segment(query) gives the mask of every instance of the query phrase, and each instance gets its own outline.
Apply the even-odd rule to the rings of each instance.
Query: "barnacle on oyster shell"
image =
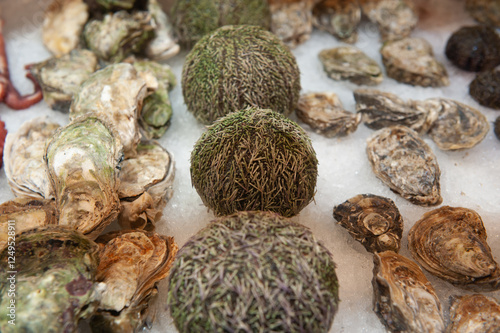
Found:
[[[457,296],[452,298],[450,312],[450,323],[446,329],[446,333],[475,333],[482,332],[491,333],[500,331],[500,305],[495,298],[479,294],[475,294],[471,295]]]
[[[392,251],[387,251],[374,254],[374,265],[372,282],[374,295],[373,301],[375,313],[390,332],[396,332],[419,333],[423,332],[434,333],[443,333],[445,326],[440,301],[434,289],[417,264],[407,258]]]
[[[469,289],[485,291],[499,289],[500,285],[498,281],[500,276],[498,265],[493,258],[491,250],[486,241],[487,235],[481,218],[475,211],[466,208],[444,206],[426,213],[420,220],[416,222],[409,232],[408,237],[408,247],[415,260],[428,271],[434,275],[458,286],[465,287]]]

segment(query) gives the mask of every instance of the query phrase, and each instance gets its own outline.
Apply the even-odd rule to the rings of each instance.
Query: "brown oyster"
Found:
[[[471,295],[468,295],[453,297],[450,310],[450,323],[446,329],[446,333],[475,333],[482,332],[489,333],[500,332],[500,305],[494,298],[479,294],[475,294]]]
[[[409,232],[408,237],[408,247],[415,260],[429,272],[455,285],[481,291],[494,290],[500,288],[498,281],[499,269],[492,256],[491,251],[486,241],[487,235],[481,218],[475,211],[465,208],[444,206],[426,213],[420,220],[416,222]]]
[[[466,0],[466,10],[479,22],[487,25],[493,27],[500,28],[500,2],[496,0]]]
[[[334,207],[333,214],[334,217],[342,227],[346,228],[352,237],[363,244],[367,251],[374,253],[392,250],[390,251],[398,252],[400,248],[400,243],[403,230],[403,220],[398,209],[392,200],[380,196],[369,194],[360,194],[350,199],[339,205]]]
[[[297,117],[312,128],[315,132],[330,138],[338,136],[346,136],[356,130],[360,120],[360,116],[344,110],[342,103],[335,93],[314,93],[302,94],[299,99],[296,111]]]
[[[424,38],[406,38],[398,40],[385,42],[380,51],[382,56],[382,60],[388,76],[399,82],[417,86],[429,87],[437,87],[449,85],[448,75],[444,65],[437,61],[434,57],[431,45]]]
[[[419,333],[423,332],[434,333],[442,333],[445,328],[441,305],[434,289],[417,264],[410,260],[392,251],[386,251],[374,254],[374,265],[372,282],[374,294],[374,310],[383,324],[391,332]]]
[[[60,126],[57,124],[49,121],[47,117],[36,117],[22,124],[16,133],[9,133],[6,139],[4,151],[5,172],[11,189],[16,196],[26,196],[41,199],[50,199],[54,198],[54,194],[43,159],[44,151],[46,143]]]
[[[151,303],[157,295],[157,284],[167,276],[178,249],[173,237],[164,236],[151,232],[129,230],[125,231],[114,232],[100,236],[96,241],[101,246],[100,255],[100,262],[97,272],[101,297],[98,311],[91,320],[91,326],[95,332],[137,332],[145,325],[151,322],[155,314],[155,309]]]
[[[152,226],[148,228],[154,228],[154,224],[158,221],[167,202],[172,197],[173,191],[173,185],[175,170],[173,156],[156,141],[144,141],[139,144],[137,148],[137,156],[123,161],[119,177],[120,181],[118,192],[122,207],[119,217],[119,222],[122,227],[126,229],[145,228],[148,223]]]
[[[440,194],[440,170],[435,156],[430,148],[419,136],[416,132],[407,127],[398,125],[382,129],[374,133],[367,141],[367,145],[366,152],[373,171],[377,177],[393,191],[413,203],[424,206],[438,205],[442,202],[442,198]]]
[[[344,46],[331,49],[322,50],[319,54],[319,58],[323,65],[324,70],[328,75],[331,78],[335,80],[348,80],[358,85],[376,85],[382,82],[383,78],[382,70],[376,62],[359,49],[351,46]]]
[[[480,72],[470,84],[469,87],[469,93],[478,103],[482,105],[493,109],[500,110],[500,69],[494,69]]]
[[[499,139],[500,141],[500,116],[498,116],[495,121],[494,124],[494,132],[498,140]]]
[[[329,32],[342,41],[348,43],[355,43],[357,40],[357,29],[361,19],[361,7],[357,1],[347,0],[322,0],[313,7],[313,25],[317,28]]]

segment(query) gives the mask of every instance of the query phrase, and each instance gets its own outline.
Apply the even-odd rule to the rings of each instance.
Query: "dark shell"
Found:
[[[487,25],[493,27],[500,28],[500,1],[496,0],[466,0],[466,9],[471,15],[475,19],[479,22]]]
[[[474,80],[470,83],[469,88],[469,94],[480,104],[487,107],[495,109],[500,109],[500,70],[494,70],[485,71],[478,74]]]
[[[380,196],[369,194],[360,194],[335,207],[332,214],[342,227],[346,228],[353,238],[362,243],[366,250],[373,253],[391,250],[395,252],[399,252],[403,228],[403,220],[398,209],[392,200]]]
[[[452,299],[450,311],[450,323],[446,329],[446,333],[474,333],[483,332],[487,333],[500,332],[500,304],[492,297],[485,296],[480,294],[453,297]]]
[[[486,26],[476,26],[463,27],[452,34],[448,40],[445,51],[447,58],[458,67],[464,70],[471,71],[480,71],[493,68],[500,64],[500,38],[493,29]]]
[[[500,140],[500,116],[496,118],[494,125],[494,132],[497,138]]]

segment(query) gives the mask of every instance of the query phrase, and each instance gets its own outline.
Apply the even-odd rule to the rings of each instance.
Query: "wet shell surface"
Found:
[[[398,252],[400,248],[400,244],[403,231],[403,220],[399,211],[393,201],[387,198],[370,194],[360,194],[334,207],[333,212],[334,217],[342,227],[346,228],[352,237],[363,244],[367,251],[373,253],[377,252],[390,251]]]
[[[450,312],[450,324],[447,326],[446,333],[476,333],[481,332],[492,333],[500,331],[500,305],[495,298],[479,294],[475,294],[471,295],[468,295],[453,297]]]
[[[329,32],[340,40],[347,43],[355,43],[358,37],[357,30],[361,20],[361,8],[357,1],[345,0],[321,0],[313,7],[313,25],[317,28]]]
[[[414,258],[421,266],[434,275],[456,285],[479,291],[495,290],[499,288],[498,278],[499,274],[498,266],[493,257],[486,240],[487,236],[481,217],[474,211],[466,208],[444,206],[424,214],[422,218],[414,224],[408,235],[408,247]]]
[[[399,40],[391,41],[384,43],[381,49],[382,60],[388,76],[400,82],[416,86],[431,87],[449,86],[448,74],[444,65],[437,61],[434,56],[431,45],[424,38],[405,38]]]
[[[435,156],[430,148],[419,136],[416,132],[409,128],[404,126],[391,126],[393,127],[384,128],[374,133],[367,141],[367,145],[366,152],[373,171],[377,177],[393,191],[413,203],[418,205],[427,206],[437,205],[442,202],[442,198],[440,194],[440,170]]]
[[[500,110],[500,70],[496,69],[491,69],[493,70],[484,71],[478,74],[474,80],[470,83],[469,88],[469,93],[478,103],[482,105],[493,109]]]
[[[443,333],[445,326],[440,301],[434,289],[417,264],[409,259],[392,251],[387,251],[374,254],[374,265],[372,282],[374,295],[374,310],[381,321],[390,332],[396,332],[419,333],[423,332],[434,333]]]

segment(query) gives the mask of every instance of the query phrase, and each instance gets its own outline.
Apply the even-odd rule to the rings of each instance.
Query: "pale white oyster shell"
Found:
[[[168,18],[168,17],[156,0],[149,0],[148,9],[152,16],[154,24],[155,37],[146,45],[145,52],[148,58],[159,61],[168,59],[179,53],[180,47],[174,38],[173,31],[173,27]]]

